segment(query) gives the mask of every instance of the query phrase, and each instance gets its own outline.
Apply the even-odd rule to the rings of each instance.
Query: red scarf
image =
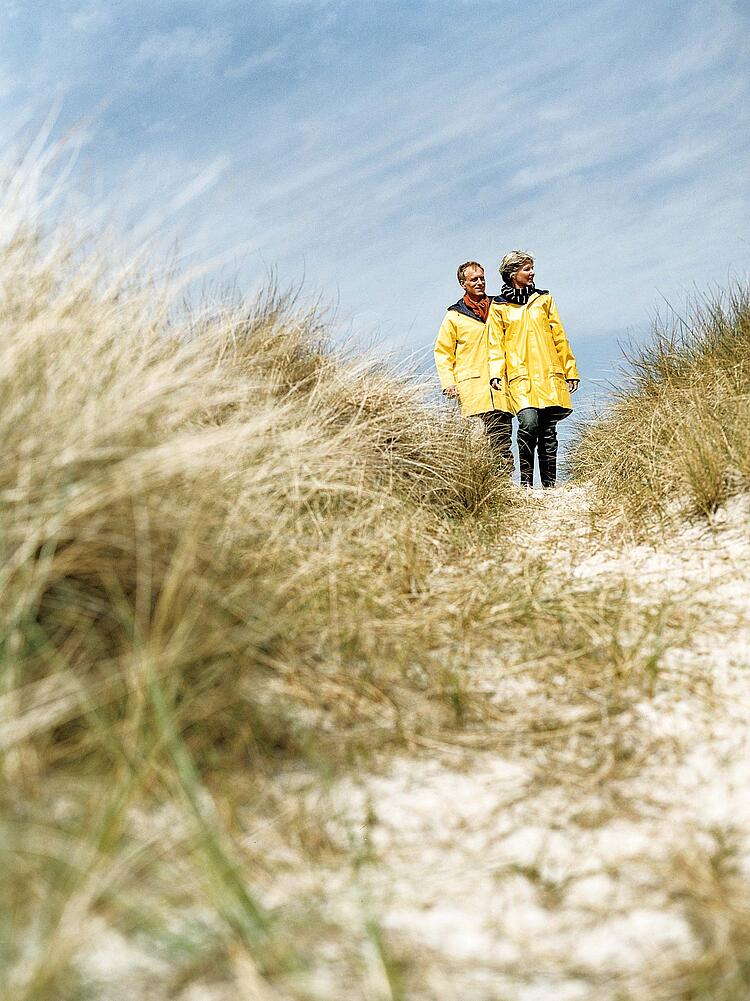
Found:
[[[486,296],[482,299],[478,301],[470,299],[467,293],[463,298],[465,304],[483,323],[487,321],[490,305],[490,299]]]

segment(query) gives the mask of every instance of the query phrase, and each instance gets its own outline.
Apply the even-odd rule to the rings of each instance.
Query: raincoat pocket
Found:
[[[509,380],[508,386],[509,394],[514,406],[514,410],[519,410],[531,405],[529,398],[531,391],[531,383],[528,375],[520,375]]]
[[[546,405],[558,406],[566,410],[572,410],[572,405],[566,379],[564,372],[558,369],[550,371],[549,376],[549,388],[548,393],[549,401]]]

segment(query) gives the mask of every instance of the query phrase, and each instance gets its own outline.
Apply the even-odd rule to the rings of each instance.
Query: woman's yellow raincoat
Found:
[[[519,305],[505,300],[501,294],[492,301],[487,324],[489,336],[490,378],[496,378],[507,384],[514,414],[527,407],[541,408],[554,407],[572,412],[572,403],[566,380],[579,380],[578,369],[553,299],[548,291],[540,290],[533,293],[525,305]]]
[[[512,413],[512,406],[506,391],[495,391],[490,388],[489,353],[487,327],[466,305],[463,299],[449,307],[438,333],[434,350],[435,361],[442,389],[457,386],[461,412],[465,417],[496,410]]]

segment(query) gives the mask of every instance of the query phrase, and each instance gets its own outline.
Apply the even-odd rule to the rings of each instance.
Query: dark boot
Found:
[[[513,467],[513,459],[511,447],[512,439],[512,414],[503,411],[497,410],[483,413],[479,415],[484,423],[491,451],[495,457],[502,472],[512,477]]]
[[[530,407],[520,410],[516,416],[518,421],[517,436],[517,443],[519,455],[520,479],[521,485],[531,487],[533,483],[534,465],[534,454],[537,447],[538,431],[538,419],[539,411],[535,408]]]
[[[556,464],[558,445],[556,429],[557,423],[557,418],[546,414],[544,410],[540,411],[538,438],[538,457],[541,483],[544,488],[554,487],[556,480]]]

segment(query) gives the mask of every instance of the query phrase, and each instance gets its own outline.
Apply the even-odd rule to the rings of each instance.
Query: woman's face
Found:
[[[511,281],[514,287],[519,288],[524,288],[533,282],[534,278],[534,265],[533,261],[526,261],[511,277]]]

